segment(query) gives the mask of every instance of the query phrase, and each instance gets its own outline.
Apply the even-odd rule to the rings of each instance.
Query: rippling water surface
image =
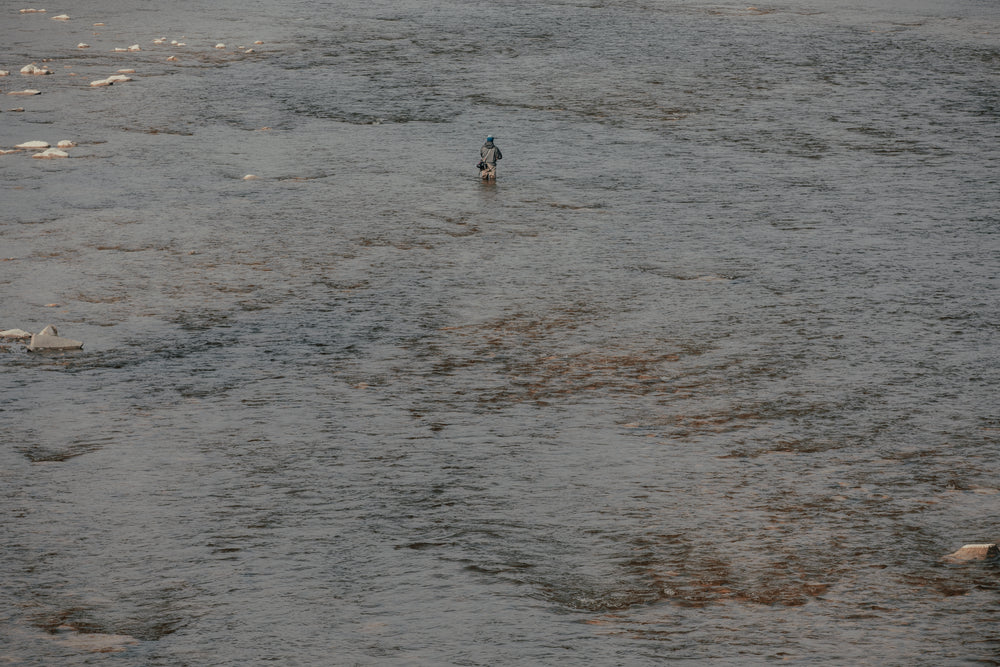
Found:
[[[24,152],[0,155],[0,327],[38,331],[49,323],[86,345],[80,352],[29,354],[18,341],[3,344],[0,380],[0,662],[36,665],[458,664],[483,665],[704,663],[999,664],[998,565],[941,561],[962,545],[1000,539],[998,224],[1000,21],[993,1],[855,3],[818,0],[752,7],[695,1],[255,2],[94,3],[30,15],[3,8],[0,91],[39,89],[41,96],[1,98],[0,145],[73,139],[69,160],[36,160]],[[479,183],[474,166],[487,133],[505,152],[496,184]],[[97,89],[88,83],[129,68],[135,81]],[[53,75],[20,76],[27,63],[47,64]]]

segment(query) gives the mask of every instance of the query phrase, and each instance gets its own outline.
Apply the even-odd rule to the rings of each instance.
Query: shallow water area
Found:
[[[997,562],[941,560],[963,545],[1000,540],[998,369],[997,87],[1000,23],[991,3],[813,2],[753,7],[698,2],[306,3],[120,4],[31,15],[8,8],[0,26],[0,93],[38,87],[37,97],[0,97],[0,150],[31,140],[76,142],[65,159],[35,160],[29,151],[0,155],[0,328],[37,332],[50,323],[84,349],[31,355],[15,340],[0,343],[0,512],[0,661],[29,665],[115,663],[152,665],[341,664],[585,665],[683,663],[994,664],[999,654]],[[487,133],[504,151],[496,183],[480,183],[474,166]],[[124,68],[134,81],[89,87]],[[54,74],[19,75],[33,61]]]

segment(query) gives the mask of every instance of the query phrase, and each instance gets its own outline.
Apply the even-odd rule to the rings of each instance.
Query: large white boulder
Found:
[[[43,150],[49,148],[50,144],[46,142],[42,141],[30,141],[20,144],[16,145],[15,147],[20,149],[39,150]]]
[[[84,346],[82,342],[58,336],[55,327],[49,325],[37,334],[33,335],[27,349],[30,351],[63,350],[80,349]]]

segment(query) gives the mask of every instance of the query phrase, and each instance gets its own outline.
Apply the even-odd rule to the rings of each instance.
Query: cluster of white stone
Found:
[[[26,142],[16,145],[14,150],[0,150],[0,155],[25,151],[34,151],[33,158],[44,159],[65,158],[70,156],[63,149],[71,148],[77,145],[75,142],[68,140],[59,141],[55,147],[44,141],[35,140]]]
[[[0,331],[0,339],[13,340],[23,340],[31,338],[27,348],[30,352],[52,350],[54,351],[80,349],[84,346],[82,342],[59,336],[54,326],[50,325],[35,334],[19,329]]]
[[[27,150],[36,152],[32,157],[46,159],[68,157],[67,153],[61,149],[66,144],[77,145],[71,142],[61,142],[55,149],[45,142],[32,141],[20,144],[13,150],[0,149],[0,155],[15,153]],[[134,80],[129,74],[135,74],[136,69],[120,69],[117,74],[89,82],[89,88],[103,88]],[[20,74],[26,76],[42,76],[55,74],[49,66],[31,63],[20,68]],[[42,94],[40,90],[33,88],[7,91],[6,95],[17,96],[33,96]],[[115,47],[112,52],[124,52],[133,53],[143,51],[139,43],[126,47]],[[21,14],[37,14],[47,13],[45,9],[26,8],[19,10]],[[163,36],[153,40],[154,46],[167,44],[167,37]],[[175,39],[169,42],[172,47],[186,47],[187,43]],[[70,21],[70,15],[63,14],[51,17],[55,20]],[[254,53],[254,49],[240,46],[236,50],[245,53]],[[88,49],[91,45],[80,41],[77,45],[77,49]],[[224,42],[214,44],[214,49],[223,50],[227,48]],[[172,63],[181,60],[173,54],[166,59]],[[0,70],[0,77],[10,76],[9,70]],[[104,26],[104,23],[93,23],[95,27]],[[23,107],[9,110],[21,112]],[[259,45],[264,43],[259,40],[253,43]],[[77,76],[72,71],[68,76]]]

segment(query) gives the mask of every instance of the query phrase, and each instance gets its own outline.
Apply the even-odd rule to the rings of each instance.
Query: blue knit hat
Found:
[[[492,136],[488,136],[486,139],[487,142],[493,141],[494,138]]]

